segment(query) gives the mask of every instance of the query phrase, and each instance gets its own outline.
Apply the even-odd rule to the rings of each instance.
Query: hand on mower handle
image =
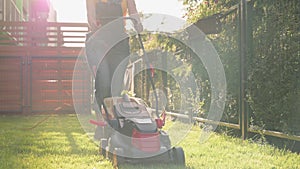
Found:
[[[143,30],[143,25],[139,22],[138,24],[134,25],[135,29],[137,32],[137,33],[141,33]]]

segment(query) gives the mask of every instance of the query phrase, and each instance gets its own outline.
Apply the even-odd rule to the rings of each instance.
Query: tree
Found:
[[[248,102],[250,106],[253,125],[258,125],[267,129],[288,132],[300,131],[300,127],[294,119],[300,119],[299,106],[299,97],[300,93],[299,76],[300,51],[299,42],[300,37],[299,30],[300,17],[299,13],[300,3],[298,0],[283,1],[277,0],[267,0],[261,1],[257,0],[253,0],[247,3],[253,9],[248,11],[249,28],[249,54],[247,59],[248,77],[248,86],[247,90]],[[193,0],[183,0],[186,6],[187,12],[186,16],[190,22],[194,22],[201,18],[218,13],[222,14],[226,13],[231,15],[224,16],[221,21],[222,22],[223,30],[220,34],[208,36],[212,41],[218,51],[225,68],[228,85],[228,90],[227,107],[225,112],[224,121],[228,117],[228,121],[238,121],[238,114],[239,62],[239,26],[238,11],[227,12],[240,1],[235,0],[214,1],[212,0],[203,1]],[[198,65],[192,65],[195,70]]]

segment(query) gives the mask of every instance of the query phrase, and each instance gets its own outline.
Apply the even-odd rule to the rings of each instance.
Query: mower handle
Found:
[[[148,71],[147,70],[147,74],[151,84],[151,86],[153,90],[155,98],[155,110],[156,110],[155,112],[157,117],[159,117],[158,108],[158,97],[155,86],[151,73],[149,70],[151,69],[151,67],[149,59],[147,53],[143,44],[142,38],[140,32],[137,31],[139,30],[136,30],[139,43],[143,53],[143,57],[145,58],[146,67]],[[139,24],[136,18],[130,17],[124,17],[124,19],[128,19],[132,21],[134,25],[135,25]]]

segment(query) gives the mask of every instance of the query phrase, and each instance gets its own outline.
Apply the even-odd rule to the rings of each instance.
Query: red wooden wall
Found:
[[[47,23],[45,33],[41,34],[44,38],[36,38],[37,34],[31,31],[39,23],[17,22],[0,22],[0,28],[2,32],[0,34],[0,113],[33,113],[56,112],[74,112],[74,106],[72,94],[72,81],[75,64],[78,56],[84,47],[85,37],[88,29],[86,24],[68,23]],[[88,109],[90,108],[92,86],[90,74],[88,69],[84,69],[76,72],[76,76],[81,78],[76,81],[81,90],[75,89],[80,98],[75,100]]]
[[[0,57],[0,111],[11,112],[20,112],[22,109],[22,61],[20,57]]]

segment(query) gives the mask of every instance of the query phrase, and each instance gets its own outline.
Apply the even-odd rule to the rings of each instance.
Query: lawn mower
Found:
[[[103,121],[97,120],[90,120],[90,123],[97,125],[95,135],[100,141],[100,153],[105,157],[111,160],[115,167],[122,163],[136,163],[161,162],[165,163],[168,162],[179,165],[185,166],[185,157],[183,149],[180,147],[172,147],[169,135],[162,129],[165,124],[166,114],[163,112],[159,114],[158,107],[158,100],[153,80],[150,71],[147,71],[150,75],[148,76],[154,92],[156,106],[155,110],[150,109],[142,99],[135,97],[129,97],[126,93],[122,96],[117,96],[104,98],[100,107],[100,111]],[[138,41],[143,52],[143,56],[148,70],[150,69],[150,63],[142,41],[141,35],[137,33]]]
[[[157,117],[155,113],[148,108],[142,99],[134,97],[128,97],[128,95],[123,95],[123,97],[115,97],[105,98],[101,113],[105,120],[106,121],[97,121],[91,120],[90,122],[98,126],[97,127],[98,135],[100,135],[100,154],[111,160],[114,166],[125,162],[130,163],[161,162],[170,162],[184,166],[185,164],[185,158],[183,149],[180,147],[171,147],[171,142],[168,134],[161,128],[164,127],[166,114],[162,113],[161,117]]]

